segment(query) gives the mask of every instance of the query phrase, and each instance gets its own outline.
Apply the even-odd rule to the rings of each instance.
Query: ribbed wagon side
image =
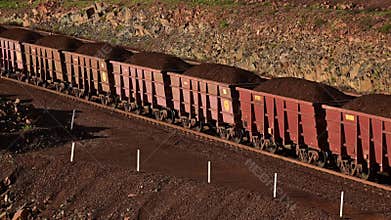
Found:
[[[170,84],[171,84],[170,79],[167,72],[175,72],[179,74],[191,66],[179,58],[174,56],[153,52],[141,52],[134,55],[122,62],[112,61],[116,95],[119,99],[119,103],[128,111],[132,110],[140,114],[153,114],[156,119],[174,122],[175,114],[173,110],[172,95]]]
[[[321,108],[321,105],[305,101],[276,95],[244,88],[237,88],[239,95],[241,115],[241,121],[250,141],[257,147],[274,152],[280,147],[295,149],[299,159],[311,163],[316,163],[322,167],[326,162],[326,157],[325,152],[327,152],[326,143],[327,138],[326,131],[326,125],[324,119],[324,113]]]
[[[58,35],[50,35],[52,36],[47,36],[40,39],[34,44],[30,43],[23,43],[25,50],[26,62],[26,66],[28,77],[34,84],[46,86],[53,87],[61,91],[65,89],[65,83],[63,83],[67,81],[67,75],[66,70],[65,59],[64,55],[61,51],[72,51],[78,48],[82,43],[75,39],[69,37]]]
[[[131,54],[130,52],[118,47],[114,47],[105,43],[85,43],[77,50],[73,52],[68,51],[64,51],[66,69],[67,73],[68,87],[71,93],[80,97],[84,97],[87,99],[99,100],[106,105],[111,103],[114,101],[113,94],[115,94],[114,80],[114,76],[112,72],[113,68],[109,60],[122,60]]]
[[[2,72],[3,72],[9,75],[11,74],[15,75],[18,79],[22,80],[24,78],[24,74],[26,70],[24,48],[22,44],[24,42],[30,42],[30,43],[35,41],[41,37],[41,35],[35,32],[17,28],[12,28],[1,32],[0,37],[0,42],[1,60],[0,64]]]
[[[221,137],[239,142],[242,141],[243,136],[241,130],[240,116],[238,94],[235,88],[238,86],[247,87],[245,86],[253,87],[259,83],[250,83],[232,84],[211,80],[190,76],[183,74],[169,73],[172,88],[174,108],[178,113],[180,119],[184,126],[190,128],[203,129],[206,127],[210,129],[215,129],[216,131]]]
[[[170,114],[169,112],[172,107],[170,87],[169,86],[170,82],[166,73],[159,70],[140,66],[116,61],[110,61],[113,66],[113,71],[116,95],[118,95],[120,100],[125,100],[124,108],[129,111],[134,110],[144,114],[152,113],[156,118],[162,120],[166,119]]]
[[[108,96],[114,92],[114,88],[113,75],[109,73],[111,73],[111,67],[109,61],[101,58],[65,51],[63,53],[65,57],[65,61],[67,72],[67,76],[68,82],[73,90],[74,94],[80,97],[93,98],[98,98],[102,99],[102,102],[107,102],[105,97]]]
[[[4,38],[0,37],[0,48],[2,56],[1,59],[1,65],[2,71],[4,71],[8,73],[10,73],[18,71],[23,71],[24,67],[23,56],[23,52],[21,43],[18,41]]]
[[[345,173],[359,176],[363,178],[368,178],[377,171],[384,172],[390,172],[391,156],[391,119],[374,115],[346,109],[323,105],[323,107],[326,111],[328,138],[330,149],[336,159],[338,167]]]

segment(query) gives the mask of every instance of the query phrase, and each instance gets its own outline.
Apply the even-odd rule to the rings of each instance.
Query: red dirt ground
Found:
[[[345,216],[354,219],[386,219],[391,217],[391,193],[326,174],[260,155],[236,150],[222,144],[199,140],[192,136],[179,133],[175,130],[163,128],[134,119],[129,119],[111,112],[101,110],[54,95],[0,80],[0,95],[11,95],[31,100],[36,107],[67,111],[78,110],[76,121],[77,126],[102,128],[93,133],[100,138],[77,141],[75,163],[69,163],[70,144],[19,154],[10,154],[3,150],[0,162],[0,178],[4,178],[16,170],[16,181],[10,190],[15,196],[14,209],[27,202],[34,200],[34,204],[42,211],[40,216],[55,218],[86,217],[105,219],[119,219],[127,216],[131,219],[260,219],[334,219],[338,217],[339,198],[341,189],[345,191]],[[272,199],[271,181],[275,171],[279,176],[279,198],[285,197],[284,201]],[[141,148],[141,173],[134,172],[136,148]],[[208,159],[212,161],[212,184],[206,184],[206,167]],[[292,211],[288,207],[295,207]]]

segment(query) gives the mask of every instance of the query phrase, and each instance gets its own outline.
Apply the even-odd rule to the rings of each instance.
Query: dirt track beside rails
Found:
[[[34,198],[42,211],[41,215],[50,217],[64,210],[64,217],[90,213],[91,217],[118,219],[127,215],[131,219],[163,218],[206,219],[225,219],[229,218],[248,219],[264,218],[269,219],[334,219],[338,217],[339,196],[341,190],[345,190],[345,216],[355,219],[386,219],[391,217],[391,192],[387,192],[326,174],[260,155],[234,150],[230,146],[199,140],[192,136],[182,134],[177,131],[160,127],[134,119],[128,119],[122,116],[63,98],[16,84],[0,80],[0,95],[11,95],[25,99],[31,99],[35,107],[66,111],[70,112],[74,108],[78,110],[76,125],[87,128],[98,128],[93,134],[97,137],[76,142],[75,164],[69,164],[70,144],[14,155],[10,159],[7,152],[2,152],[3,157],[0,163],[0,178],[4,178],[16,169],[17,173],[16,181],[11,189],[16,199],[14,209]],[[275,171],[279,175],[279,196],[286,197],[285,201],[273,200],[271,182]],[[212,160],[212,185],[205,184],[207,160]],[[141,149],[141,174],[134,173],[137,147]],[[286,207],[295,207],[292,212]]]

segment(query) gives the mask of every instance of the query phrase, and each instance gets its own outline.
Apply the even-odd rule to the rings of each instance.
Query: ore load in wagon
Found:
[[[179,58],[174,56],[161,53],[151,52],[143,52],[141,53],[135,54],[129,58],[125,61],[127,63],[150,68],[158,70],[160,70],[163,72],[172,72],[181,73],[191,67],[192,66]]]
[[[85,55],[99,58],[107,60],[110,60],[123,61],[129,58],[132,54],[131,52],[121,47],[117,46],[113,46],[107,43],[103,43],[100,42],[96,43],[86,43],[79,47],[75,52],[81,54]]]
[[[192,67],[183,73],[185,75],[205,79],[224,83],[229,84],[246,84],[259,83],[264,80],[260,77],[253,73],[239,68],[218,64],[213,64],[205,63]]]
[[[53,48],[59,50],[73,51],[80,47],[83,43],[81,41],[74,38],[62,35],[50,35],[41,38],[35,42],[35,44],[46,47]]]
[[[2,32],[0,32],[0,37],[17,41],[21,42],[32,43],[42,37],[42,35],[36,32],[24,29],[18,28],[10,28],[12,29],[8,29]]]
[[[365,113],[383,117],[390,118],[391,118],[391,95],[379,94],[371,94],[369,95],[364,95],[360,97],[356,98],[342,106],[342,108],[346,109]]]
[[[283,77],[271,79],[261,84],[254,88],[255,91],[258,91],[272,94],[306,101],[316,103],[325,103],[336,106],[339,106],[351,99],[351,97],[347,95],[335,88],[322,83],[319,83],[299,78],[289,77]]]

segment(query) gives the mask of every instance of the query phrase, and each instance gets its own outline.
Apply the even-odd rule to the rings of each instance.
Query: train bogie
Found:
[[[112,61],[116,95],[118,96],[121,104],[128,110],[133,110],[139,113],[146,114],[153,114],[157,119],[162,120],[168,119],[172,121],[174,116],[175,116],[172,111],[173,108],[170,84],[170,80],[167,74],[168,71],[173,71],[180,73],[189,67],[189,65],[180,59],[175,57],[163,54],[150,52],[145,52],[143,53],[135,54],[124,62]]]

